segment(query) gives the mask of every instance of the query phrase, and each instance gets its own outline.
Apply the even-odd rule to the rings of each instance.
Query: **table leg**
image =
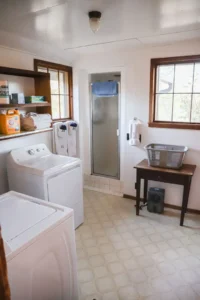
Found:
[[[143,203],[145,204],[147,201],[147,196],[148,184],[148,180],[146,179],[144,179],[144,196]]]
[[[186,213],[187,209],[188,202],[190,189],[191,181],[191,177],[188,177],[184,184],[183,198],[182,202],[181,215],[180,222],[180,226],[183,226],[185,213]]]
[[[136,215],[139,215],[140,205],[140,190],[141,180],[138,169],[137,171],[137,172],[136,181],[137,179],[136,184]]]

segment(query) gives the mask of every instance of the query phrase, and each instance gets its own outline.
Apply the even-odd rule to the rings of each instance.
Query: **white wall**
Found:
[[[9,153],[12,149],[30,145],[38,143],[45,143],[51,150],[52,144],[52,132],[47,132],[43,133],[34,134],[29,136],[16,138],[4,141],[0,141],[0,194],[4,193],[4,192],[8,191],[8,186],[6,170],[6,159],[7,153]],[[36,58],[40,59],[54,61],[49,57],[39,57],[32,54],[16,50],[3,47],[0,47],[0,66],[4,66],[9,67],[33,70],[33,59]],[[20,78],[17,83],[20,88],[24,87],[24,84],[29,85],[29,87],[26,86],[26,93],[31,92],[33,85],[32,79],[25,79]],[[56,61],[61,63],[66,64],[66,62]],[[3,77],[1,74],[1,80]]]
[[[77,85],[76,88],[80,91],[76,93],[76,97],[79,97],[79,114],[81,134],[81,138],[80,142],[81,148],[81,157],[83,160],[84,170],[85,174],[90,174],[91,169],[90,162],[90,117],[89,86],[88,77],[90,73],[107,72],[111,72],[120,71],[122,75],[121,123],[121,178],[124,182],[124,194],[135,195],[134,182],[135,184],[135,171],[132,167],[147,156],[143,148],[144,145],[152,142],[157,142],[181,145],[186,145],[191,149],[186,157],[186,162],[196,164],[197,168],[192,184],[188,207],[196,209],[200,209],[199,193],[200,171],[200,131],[190,130],[148,128],[149,96],[150,58],[199,54],[200,44],[200,40],[164,46],[148,48],[131,52],[114,54],[115,53],[108,53],[86,56],[82,57],[76,64],[75,75]],[[143,123],[142,128],[142,143],[140,147],[130,147],[126,141],[126,134],[128,127],[128,120],[134,117],[141,119]],[[181,205],[182,187],[178,186],[161,183],[155,183],[157,187],[166,187],[166,202],[176,205]]]

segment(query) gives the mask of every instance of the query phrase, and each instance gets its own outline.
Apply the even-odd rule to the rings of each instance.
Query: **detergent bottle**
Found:
[[[12,110],[2,111],[0,115],[0,133],[3,134],[9,135],[10,134],[19,133],[20,131],[20,117],[19,112],[16,108],[15,110]]]

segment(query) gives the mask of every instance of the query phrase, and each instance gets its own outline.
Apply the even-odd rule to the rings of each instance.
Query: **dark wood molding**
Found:
[[[15,76],[27,77],[34,78],[38,78],[43,77],[41,78],[46,78],[50,79],[50,74],[41,72],[34,71],[22,69],[13,68],[5,67],[0,67],[0,74],[10,75]]]
[[[180,211],[181,211],[181,206],[171,205],[173,204],[164,203],[164,205],[165,207]],[[187,213],[197,214],[200,215],[200,210],[193,209],[189,208],[187,208]],[[127,194],[123,194],[123,198],[130,199],[136,201],[136,196],[129,195]],[[145,199],[141,199],[142,202]]]
[[[69,99],[69,118],[64,118],[60,120],[64,121],[69,119],[73,119],[73,70],[71,66],[68,66],[60,64],[42,60],[34,59],[34,70],[37,71],[38,67],[43,67],[49,69],[51,68],[54,69],[61,71],[63,71],[68,73],[68,77],[69,93],[68,95]],[[55,120],[55,119],[52,121],[57,121],[61,119]],[[50,76],[49,73],[44,73],[47,74]]]
[[[60,64],[47,61],[42,60],[34,59],[34,70],[37,71],[37,68],[38,66],[43,67],[54,68],[68,72],[72,72],[72,67],[70,66],[68,66]]]
[[[164,122],[159,122],[155,121],[153,122],[149,122],[148,125],[149,127],[158,128],[162,128],[179,129],[183,129],[196,130],[200,130],[200,124],[198,123],[184,123],[180,122],[182,123],[170,122],[172,123]]]
[[[200,55],[190,55],[188,56],[180,56],[172,57],[156,58],[152,58],[151,60],[151,64],[156,66],[162,64],[172,64],[191,63],[200,62]]]
[[[160,65],[174,64],[189,63],[193,63],[200,62],[200,55],[192,55],[190,56],[169,57],[163,58],[153,58],[151,59],[150,72],[150,85],[149,106],[149,121],[148,126],[151,127],[157,128],[184,129],[196,130],[200,130],[200,123],[195,123],[171,122],[157,121],[155,120],[156,100],[156,81],[157,83],[156,73],[157,67]]]

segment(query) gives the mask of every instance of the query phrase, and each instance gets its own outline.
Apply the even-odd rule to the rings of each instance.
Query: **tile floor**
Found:
[[[80,300],[137,300],[141,299],[150,300],[195,300],[200,299],[200,216],[187,215],[184,228],[179,226],[179,212],[171,210],[166,210],[164,215],[151,214],[144,209],[139,217],[135,217],[134,201],[93,191],[85,190],[84,196],[85,216],[85,223],[76,230],[77,251],[78,259],[78,273],[80,289]]]

